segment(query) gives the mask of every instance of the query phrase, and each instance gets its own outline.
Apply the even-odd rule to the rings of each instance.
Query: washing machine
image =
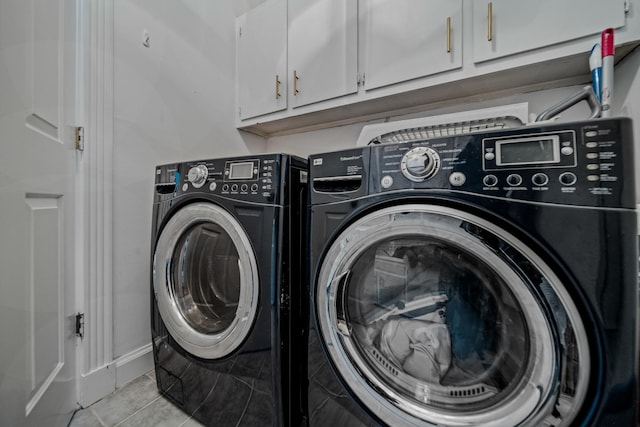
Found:
[[[305,330],[300,325],[303,273],[301,256],[305,231],[306,189],[306,161],[283,153],[242,157],[214,159],[162,165],[155,168],[155,179],[152,228],[151,327],[156,379],[159,391],[185,412],[205,425],[230,426],[299,425],[301,411],[299,392],[302,370],[292,363]]]
[[[635,208],[632,126],[630,119],[618,118],[559,124],[540,124],[514,129],[425,140],[413,135],[411,142],[379,144],[309,157],[310,187],[308,346],[306,416],[310,426],[384,425],[395,426],[636,426],[638,422],[638,291],[637,218]]]

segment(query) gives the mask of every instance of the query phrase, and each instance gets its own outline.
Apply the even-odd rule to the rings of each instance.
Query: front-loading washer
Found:
[[[251,156],[202,160],[163,165],[156,167],[152,229],[151,327],[156,379],[159,391],[184,411],[207,426],[298,425],[301,417],[300,394],[300,370],[293,365],[303,332],[300,322],[303,279],[302,259],[307,187],[305,160],[285,154],[266,154]]]
[[[307,420],[310,426],[342,425],[439,426],[637,426],[638,420],[638,270],[632,127],[630,119],[609,119],[565,124],[535,125],[518,129],[372,146],[310,156],[308,356]]]

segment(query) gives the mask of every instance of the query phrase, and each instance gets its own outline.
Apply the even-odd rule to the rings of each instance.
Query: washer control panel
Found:
[[[369,150],[368,193],[396,191],[410,189],[448,189],[506,198],[553,203],[611,207],[623,205],[633,207],[635,195],[632,128],[630,119],[618,118],[559,124],[532,126],[486,133],[480,133],[393,144],[371,145],[363,150]]]
[[[229,197],[241,200],[260,202],[274,202],[279,188],[281,155],[275,154],[242,158],[212,159],[156,167],[156,192],[160,189],[164,189],[173,196],[186,193],[203,192]],[[159,179],[168,183],[159,183]]]

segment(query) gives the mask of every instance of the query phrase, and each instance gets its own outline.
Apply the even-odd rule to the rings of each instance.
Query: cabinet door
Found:
[[[241,120],[286,109],[287,105],[286,72],[287,8],[286,0],[268,0],[237,19],[237,90],[238,104]]]
[[[357,92],[357,0],[289,0],[289,29],[288,40],[289,58],[290,98],[293,108]]]
[[[592,36],[594,43],[600,41],[600,32],[608,27],[619,28],[625,24],[625,0],[545,0],[529,1],[495,0],[490,2],[485,0],[473,0],[473,45],[475,62],[480,62],[576,39],[587,36]]]
[[[413,0],[367,0],[364,16],[366,21],[365,34],[365,89],[372,89],[462,67],[462,0],[441,0],[435,1]]]

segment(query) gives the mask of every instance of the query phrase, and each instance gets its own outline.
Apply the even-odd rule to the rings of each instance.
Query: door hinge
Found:
[[[75,335],[81,339],[83,338],[84,334],[84,313],[77,313],[75,317]]]
[[[76,127],[75,130],[75,149],[78,151],[83,151],[84,149],[84,128],[82,127]]]

